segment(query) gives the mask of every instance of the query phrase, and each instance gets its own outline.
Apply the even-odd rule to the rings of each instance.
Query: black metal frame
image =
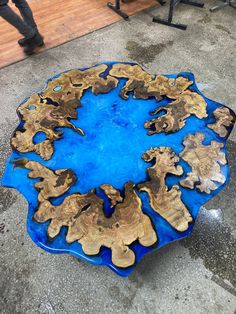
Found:
[[[122,17],[123,19],[128,20],[129,16],[124,12],[121,9],[121,0],[115,0],[115,4],[114,4],[110,2],[107,3],[107,6],[111,9],[116,13]]]
[[[121,10],[121,0],[115,0],[115,1],[114,5],[112,2],[108,2],[107,5],[110,9],[111,9],[116,13],[122,17],[123,19],[128,20],[129,18],[129,17],[125,12]],[[164,5],[165,2],[162,0],[155,0],[162,5]]]
[[[205,5],[202,3],[197,2],[190,0],[170,0],[169,11],[167,20],[159,18],[157,16],[153,18],[153,22],[162,24],[173,27],[183,30],[186,30],[187,26],[188,25],[176,23],[172,23],[173,16],[174,10],[176,5],[180,3],[191,5],[202,8]]]

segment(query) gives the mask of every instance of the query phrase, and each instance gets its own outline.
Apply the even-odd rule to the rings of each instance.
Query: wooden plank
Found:
[[[107,8],[106,4],[108,0],[52,0],[31,0],[29,3],[33,11],[39,29],[45,39],[45,49],[54,47],[98,29],[104,27],[122,19],[111,10]],[[18,46],[17,41],[21,36],[12,26],[2,19],[0,19],[0,68],[26,58],[21,48]],[[156,0],[137,0],[128,4],[123,4],[122,7],[130,16],[138,12],[156,4]],[[15,12],[19,13],[12,3],[11,6]]]

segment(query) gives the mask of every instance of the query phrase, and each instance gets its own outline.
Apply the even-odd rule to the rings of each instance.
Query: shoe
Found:
[[[33,37],[24,41],[24,53],[28,55],[29,55],[33,54],[35,49],[44,45],[44,41],[42,36],[38,33],[36,33]]]
[[[19,46],[23,47],[26,46],[27,42],[27,39],[24,37],[18,40],[18,42]],[[38,30],[35,31],[39,34]]]
[[[18,40],[18,42],[19,46],[24,47],[26,43],[27,39],[26,38],[22,38]]]

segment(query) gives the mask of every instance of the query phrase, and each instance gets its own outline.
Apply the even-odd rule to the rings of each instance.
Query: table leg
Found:
[[[116,13],[122,17],[123,19],[127,20],[129,17],[126,13],[121,10],[121,3],[120,5],[121,0],[116,0],[115,3],[116,4],[114,4],[110,2],[106,3],[108,4],[106,5]]]
[[[190,0],[179,0],[181,1],[175,0],[170,0],[170,2],[168,18],[167,20],[159,18],[157,16],[153,18],[153,22],[163,24],[168,26],[177,28],[182,30],[186,30],[187,26],[188,25],[176,23],[172,23],[173,15],[175,6],[179,3],[181,2],[182,3],[199,7],[203,7],[205,5],[202,3],[197,2]]]

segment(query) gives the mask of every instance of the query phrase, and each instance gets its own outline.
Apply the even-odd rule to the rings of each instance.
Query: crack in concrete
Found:
[[[236,289],[235,289],[228,284],[226,282],[214,275],[213,275],[211,279],[214,282],[222,288],[227,291],[234,296],[236,296]]]

